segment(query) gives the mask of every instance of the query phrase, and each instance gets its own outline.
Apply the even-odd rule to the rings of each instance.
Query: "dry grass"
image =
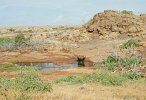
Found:
[[[146,95],[145,93],[146,87],[144,86],[138,87],[140,86],[136,87],[129,87],[131,86],[125,87],[109,87],[93,85],[89,84],[91,85],[83,84],[85,85],[66,85],[56,86],[53,92],[48,96],[54,100],[122,100],[126,97],[128,97],[128,100],[130,100],[130,97],[133,100],[137,99],[142,100],[146,99]]]
[[[6,95],[8,96],[0,95],[0,100],[6,100],[6,97],[10,98],[10,100],[16,100],[16,97],[19,98],[21,97],[22,100],[26,99],[27,97],[31,96],[30,100],[146,100],[146,96],[145,92],[146,90],[146,86],[142,85],[141,86],[134,84],[136,85],[129,86],[131,85],[126,86],[114,87],[105,86],[89,84],[79,85],[71,85],[63,84],[59,84],[55,86],[52,92],[48,93],[33,93],[27,94],[18,92],[11,90],[6,92]]]

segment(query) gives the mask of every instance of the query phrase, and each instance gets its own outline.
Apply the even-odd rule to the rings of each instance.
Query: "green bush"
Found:
[[[119,62],[120,62],[120,58],[116,56],[111,55],[109,56],[108,56],[106,60],[103,62],[105,66],[106,67],[110,70],[111,70],[118,66]]]
[[[0,79],[0,89],[13,89],[17,90],[30,92],[33,91],[40,91],[44,92],[47,91],[51,91],[52,89],[52,84],[46,81],[41,79],[41,78],[37,72],[36,69],[25,67],[26,68],[22,68],[22,70],[20,67],[20,72],[18,76],[17,77],[13,79],[5,78],[5,77]]]
[[[126,14],[134,15],[132,11],[123,10],[122,12],[121,10],[121,13]]]
[[[0,45],[4,43],[10,43],[14,42],[14,38],[0,38]]]
[[[33,30],[28,30],[29,33],[33,33]]]
[[[129,40],[121,45],[120,46],[121,49],[126,49],[135,47],[139,47],[143,45],[142,44],[140,40],[132,39]]]
[[[130,72],[122,74],[122,76],[128,79],[132,80],[136,80],[140,78],[140,75],[136,74],[138,73],[133,72]]]
[[[24,34],[21,33],[19,34],[15,37],[15,45],[19,47],[20,46],[24,44],[26,44],[26,39],[24,35]]]
[[[9,32],[15,32],[15,29],[11,28],[7,30],[11,31]]]
[[[38,76],[32,74],[30,75],[25,75],[22,77],[20,77],[15,80],[16,85],[17,83],[18,88],[24,91],[51,91],[52,87],[52,85],[50,83],[46,82],[38,77]]]
[[[118,56],[111,55],[107,57],[107,58],[103,63],[105,67],[109,70],[111,70],[115,69],[119,67],[122,67],[125,68],[123,67],[128,68],[138,67],[139,63],[140,65],[141,60],[137,58],[128,58],[126,57],[122,58]]]

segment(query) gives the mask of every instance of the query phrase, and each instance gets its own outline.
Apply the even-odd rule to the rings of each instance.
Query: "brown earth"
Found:
[[[59,64],[57,65],[61,65],[72,64],[77,63],[76,60],[76,56],[71,53],[56,52],[52,51],[51,53],[51,51],[47,52],[35,51],[29,51],[21,53],[23,51],[21,50],[22,51],[8,52],[4,52],[0,53],[0,65],[6,65],[11,64],[17,62],[26,62],[24,63],[33,62],[53,62]],[[93,66],[88,66],[90,67],[89,69],[86,65],[86,68],[67,69],[65,70],[50,72],[42,72],[42,75],[46,77],[47,79],[51,80],[56,78],[65,76],[69,75],[82,74],[90,73],[94,71],[95,69],[94,70]],[[12,72],[14,71],[9,71],[5,70],[7,71],[0,71],[0,76],[3,76],[4,75],[9,78],[13,78],[18,75]],[[53,65],[52,67],[54,67]]]
[[[80,55],[86,56],[87,59],[95,63],[103,61],[103,59],[106,59],[108,55],[113,54],[113,53],[116,54],[123,56],[123,52],[122,54],[118,47],[121,43],[122,43],[128,39],[129,38],[126,38],[122,39],[115,39],[114,41],[112,40],[101,40],[95,39],[91,41],[85,42],[83,42],[79,44],[79,48],[73,50],[73,52],[68,53],[52,51],[31,51],[23,50],[25,51],[24,53],[22,49],[21,51],[9,52],[4,52],[0,53],[0,64],[10,64],[14,62],[50,62],[54,62],[60,64],[60,65],[71,64],[76,62],[76,58],[79,54]],[[84,74],[94,72],[95,70],[93,66],[86,64],[88,65],[84,68],[67,69],[59,71],[51,72],[43,72],[42,75],[46,77],[48,79],[55,79],[59,77],[70,75],[79,74]],[[143,52],[146,58],[146,48],[145,50],[146,44],[146,38],[144,38],[142,39],[144,46],[144,48],[139,48],[141,49],[139,50],[144,49]],[[8,77],[12,78],[16,75],[12,73],[7,73]],[[0,73],[2,76],[4,72],[5,74],[5,71],[1,71]]]
[[[96,68],[94,67],[87,67],[85,68],[81,68],[67,69],[62,70],[58,71],[50,72],[42,72],[42,75],[47,79],[52,80],[66,76],[71,75],[83,75],[97,71],[96,70]]]
[[[3,64],[4,62],[6,63],[11,62],[9,63],[18,62],[56,62],[64,63],[66,62],[71,63],[75,60],[72,60],[74,56],[73,55],[68,53],[54,52],[47,52],[43,53],[45,52],[33,51],[29,51],[25,53],[21,53],[20,51],[16,51],[14,52],[6,52],[0,53],[0,58],[1,56],[0,60],[0,64]]]

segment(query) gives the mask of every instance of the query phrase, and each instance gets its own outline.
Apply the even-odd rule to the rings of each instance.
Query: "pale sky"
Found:
[[[136,14],[146,13],[146,0],[0,0],[0,26],[28,26],[47,25],[80,25],[84,23],[85,23],[97,13],[101,12],[107,9],[116,10],[128,10],[132,11]]]

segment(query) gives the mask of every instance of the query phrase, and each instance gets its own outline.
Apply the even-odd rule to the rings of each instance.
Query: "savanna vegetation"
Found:
[[[59,77],[55,79],[50,79],[46,78],[38,68],[30,66],[26,67],[27,66],[20,66],[13,64],[6,64],[0,66],[0,72],[3,72],[0,75],[0,100],[96,100],[100,99],[107,100],[106,95],[107,96],[109,100],[119,99],[120,100],[145,100],[146,96],[143,92],[145,91],[146,85],[146,79],[142,75],[141,68],[143,67],[142,62],[143,64],[144,57],[135,53],[136,49],[143,46],[140,40],[134,39],[129,39],[121,44],[118,49],[119,49],[123,52],[127,51],[127,55],[119,55],[111,54],[99,64],[94,63],[94,68],[95,68],[94,72],[84,74],[66,75]],[[57,47],[66,52],[70,51],[70,48],[63,43],[57,42],[63,47],[56,46],[56,42],[52,43],[52,40],[48,40],[43,38],[36,39],[32,39],[32,35],[27,36],[21,33],[21,32],[14,37],[10,38],[0,38],[0,51],[12,51],[24,49],[35,50],[43,50],[47,47],[52,47],[53,48]],[[11,32],[15,32],[16,30],[12,28],[8,30]],[[28,32],[32,34],[34,30],[29,29]],[[127,87],[131,89],[132,91],[128,90]],[[80,37],[79,35],[74,38]],[[113,94],[110,94],[113,90]],[[130,93],[127,96],[126,93]],[[61,39],[65,40],[64,37]],[[51,73],[50,71],[46,74]],[[70,35],[66,37],[71,37]],[[100,96],[104,94],[105,96]],[[106,90],[107,92],[108,94],[106,94]],[[112,97],[108,97],[109,95]],[[139,94],[137,92],[138,90]]]
[[[94,85],[94,87],[98,86],[111,87],[111,86],[115,88],[119,87],[124,88],[122,87],[127,87],[132,84],[137,86],[136,84],[146,85],[146,81],[145,79],[141,77],[141,75],[138,70],[141,66],[143,59],[137,58],[133,56],[129,57],[122,57],[113,55],[109,55],[102,63],[100,68],[99,66],[94,72],[88,74],[76,75],[70,75],[52,80],[48,80],[44,77],[43,77],[41,73],[37,67],[32,67],[8,65],[2,66],[0,68],[1,71],[8,71],[14,74],[16,76],[12,78],[11,78],[6,74],[2,75],[0,79],[0,98],[3,100],[34,100],[37,98],[41,99],[42,95],[43,96],[43,100],[48,100],[45,98],[53,99],[51,100],[57,99],[57,100],[65,98],[66,97],[62,95],[59,93],[63,93],[63,91],[57,92],[56,87],[60,86],[61,85],[70,86],[70,88],[75,86],[80,87],[79,91],[87,91],[83,89],[86,87],[81,87],[83,85]],[[136,40],[128,40],[128,42],[123,43],[122,46],[123,49],[127,49],[139,46],[143,46]],[[143,94],[141,98],[139,95],[134,96],[134,97],[130,95],[127,97],[127,95],[121,95],[121,97],[115,97],[116,99],[119,98],[123,99],[126,98],[138,98],[144,100],[146,99],[146,95],[145,97]],[[22,35],[20,39],[18,35],[17,39],[13,40],[16,43],[22,43],[23,45],[23,42],[18,40],[25,40]],[[76,98],[74,98],[74,92],[71,96],[72,100],[79,99],[81,95],[82,94],[78,94]],[[5,42],[9,42],[10,40],[1,39],[1,43]],[[56,95],[52,93],[58,93],[59,97]],[[97,99],[96,95],[95,98]],[[64,99],[67,100],[69,99]]]
[[[2,70],[12,70],[15,75],[15,77],[13,78],[8,77],[7,74],[4,74],[0,79],[0,98],[3,100],[36,100],[33,98],[37,98],[38,95],[39,99],[37,100],[39,100],[41,95],[47,93],[46,97],[50,98],[52,96],[54,97],[53,95],[51,95],[55,90],[57,86],[63,84],[69,86],[74,86],[76,85],[81,86],[85,84],[90,85],[90,84],[94,84],[97,86],[103,86],[107,87],[110,86],[114,86],[115,88],[118,86],[122,87],[124,86],[128,86],[128,84],[135,84],[135,82],[141,84],[146,84],[146,80],[141,78],[138,74],[134,72],[118,73],[113,73],[109,70],[104,69],[96,70],[95,72],[84,75],[71,75],[60,78],[53,80],[51,80],[49,81],[42,76],[40,71],[36,68],[29,66],[31,67],[27,67],[21,66],[23,67],[17,66],[15,70],[11,68],[15,67],[10,65],[8,66],[4,66],[3,65]],[[55,97],[56,99],[57,94]],[[45,100],[47,99],[42,99]]]

